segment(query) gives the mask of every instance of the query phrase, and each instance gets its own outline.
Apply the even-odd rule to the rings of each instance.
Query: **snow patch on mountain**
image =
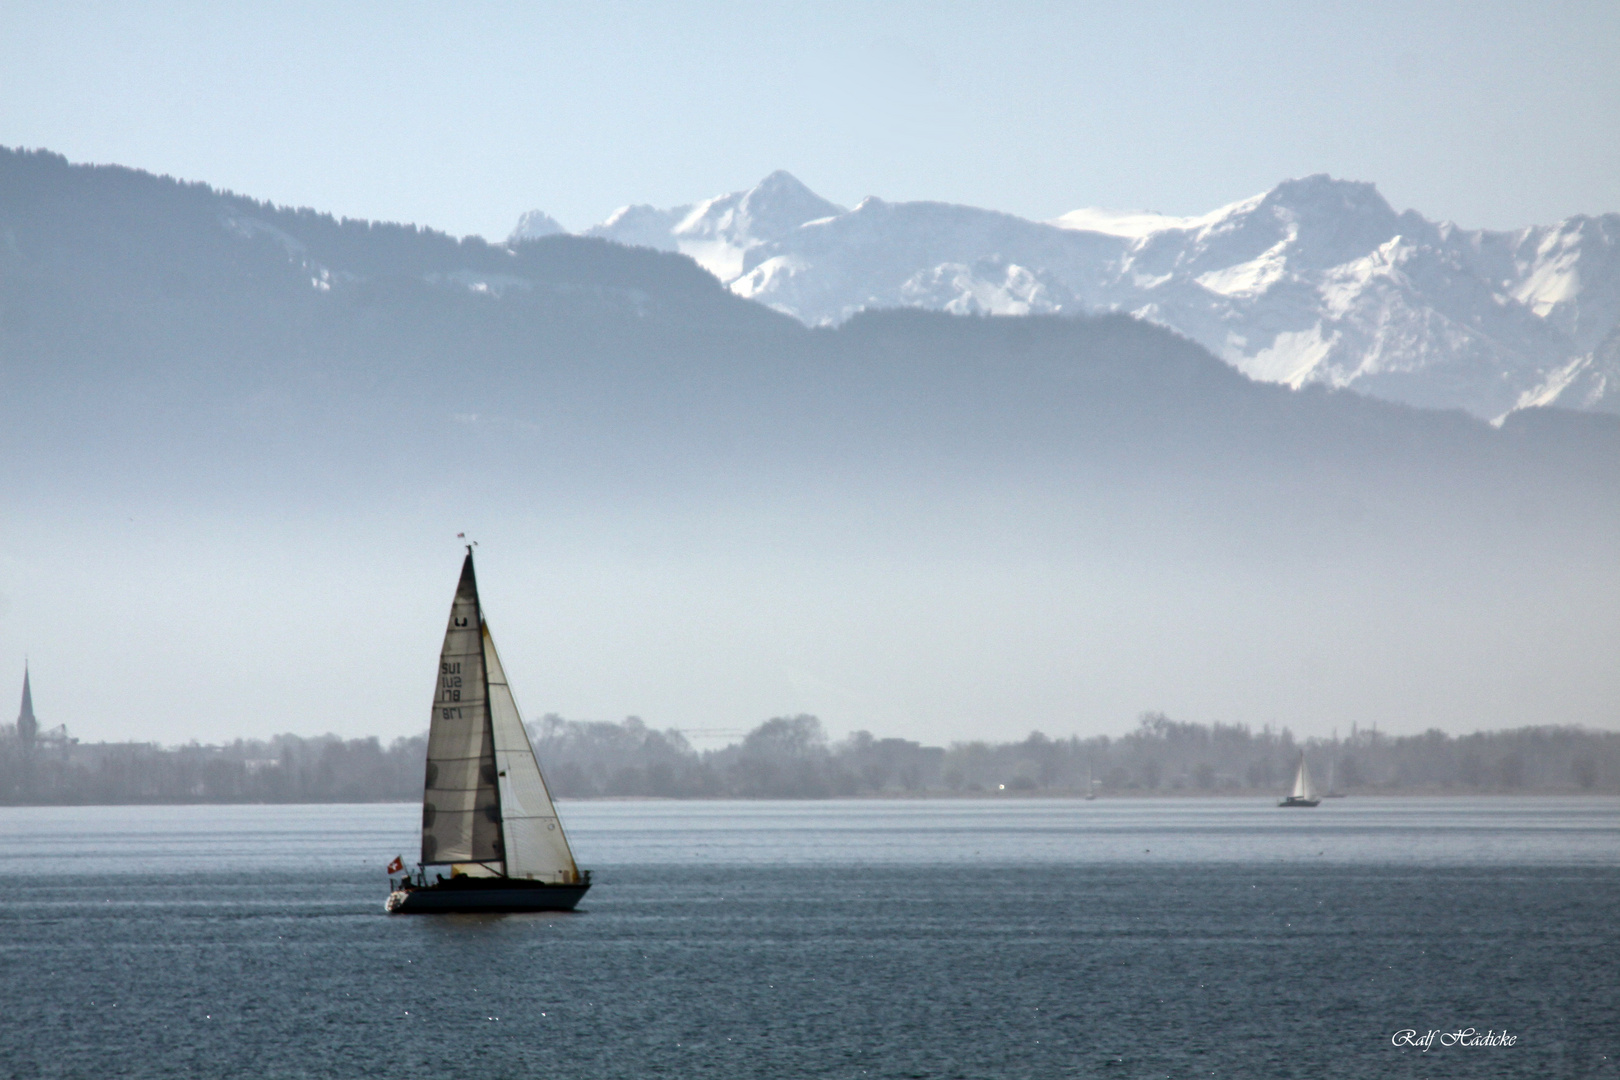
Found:
[[[1252,299],[1263,294],[1287,274],[1287,245],[1290,241],[1286,238],[1250,261],[1200,274],[1195,279],[1199,285],[1210,291],[1232,299]],[[1161,283],[1168,278],[1167,274],[1155,283]]]
[[[1543,383],[1526,391],[1518,404],[1519,408],[1554,405],[1568,408],[1615,411],[1615,401],[1620,398],[1620,326],[1616,326],[1605,341],[1590,353],[1575,358],[1566,365],[1553,371]]]
[[[1192,229],[1200,226],[1201,218],[1173,217],[1150,211],[1123,211],[1099,208],[1080,208],[1053,219],[1048,223],[1059,228],[1136,239],[1169,229]]]
[[[1520,275],[1510,295],[1571,336],[1581,348],[1593,348],[1620,320],[1620,215],[1611,214],[1596,218],[1581,215],[1549,228],[1526,230],[1515,265]]]
[[[920,271],[901,286],[900,293],[908,305],[944,310],[956,314],[1021,315],[1058,312],[1074,300],[1065,287],[1048,274],[993,258],[980,260],[972,264],[944,263],[925,271]]]
[[[1306,383],[1329,356],[1340,335],[1336,330],[1324,336],[1323,323],[1317,322],[1306,330],[1281,332],[1274,336],[1269,345],[1251,354],[1240,353],[1231,360],[1238,369],[1257,381],[1282,383],[1296,389]]]
[[[1593,356],[1589,354],[1574,359],[1562,367],[1554,370],[1542,384],[1525,391],[1516,404],[1516,408],[1546,407],[1558,403],[1583,374],[1587,374],[1593,364]],[[1602,389],[1602,378],[1599,374],[1598,390]]]

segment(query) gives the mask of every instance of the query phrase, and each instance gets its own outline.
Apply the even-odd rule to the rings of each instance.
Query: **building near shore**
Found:
[[[20,711],[16,723],[16,736],[26,746],[32,746],[36,739],[38,728],[37,720],[34,714],[31,697],[30,675],[26,664]]]

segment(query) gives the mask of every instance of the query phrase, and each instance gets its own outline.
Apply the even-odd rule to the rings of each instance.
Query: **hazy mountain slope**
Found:
[[[1150,706],[1259,723],[1294,712],[1406,723],[1597,722],[1620,692],[1610,658],[1620,636],[1620,424],[1605,416],[1527,409],[1498,429],[1460,412],[1428,412],[1311,384],[1301,391],[1250,380],[1191,340],[1128,316],[992,318],[910,310],[859,313],[835,327],[811,327],[737,296],[684,256],[559,235],[507,246],[284,209],[124,169],[71,166],[53,155],[0,153],[0,485],[12,530],[0,542],[0,648],[81,659],[71,684],[111,715],[156,717],[180,708],[269,731],[415,732],[421,719],[411,651],[428,671],[444,591],[431,571],[457,531],[472,531],[507,569],[503,626],[529,627],[509,651],[546,658],[534,709],[588,717],[633,712],[678,725],[751,724],[783,710],[913,736],[1072,724],[1077,712],[1117,718]],[[955,255],[929,236],[938,208],[867,206],[791,234],[913,214],[928,257]],[[1032,232],[1059,254],[1109,237]],[[978,227],[1016,238],[1030,225],[985,215]],[[85,706],[61,702],[53,715],[82,731]],[[185,671],[183,696],[150,672]],[[748,222],[781,221],[748,204]]]
[[[380,430],[423,425],[430,439],[496,414],[515,386],[542,411],[570,397],[600,401],[612,395],[625,367],[705,348],[716,331],[736,338],[802,336],[789,320],[737,299],[685,258],[629,250],[599,241],[560,237],[511,249],[400,226],[337,220],[307,211],[290,211],[121,169],[70,166],[54,156],[6,154],[0,162],[0,238],[5,246],[0,322],[11,462],[105,458],[111,435],[179,467],[207,445],[206,461],[227,455],[263,465],[285,454],[313,469],[330,446],[379,450]],[[149,476],[121,453],[105,464]]]
[[[1509,233],[1463,230],[1392,209],[1373,186],[1318,176],[1284,182],[1269,192],[1193,219],[1081,209],[1044,224],[976,208],[929,203],[893,204],[870,198],[846,213],[819,202],[801,184],[778,172],[754,189],[668,212],[634,207],[590,232],[619,242],[687,252],[738,293],[814,324],[836,324],[862,309],[901,306],[996,314],[1130,312],[1186,334],[1252,377],[1295,387],[1314,382],[1428,407],[1460,407],[1490,419],[1533,401],[1620,412],[1620,400],[1608,386],[1572,392],[1568,365],[1594,348],[1620,321],[1620,215],[1585,217]],[[704,239],[730,229],[725,209],[745,203],[775,228],[737,231],[725,242]]]
[[[1185,452],[1193,469],[1239,454],[1298,470],[1304,462],[1374,463],[1406,447],[1432,447],[1429,471],[1539,467],[1508,439],[1481,425],[1342,395],[1300,395],[1245,379],[1190,342],[1136,321],[959,319],[896,314],[852,318],[835,331],[809,329],[734,296],[685,258],[559,235],[503,247],[400,226],[335,220],[115,168],[79,168],[51,155],[6,153],[0,163],[0,237],[5,238],[3,334],[9,440],[22,458],[36,445],[71,457],[98,453],[96,440],[63,440],[65,417],[92,417],[159,455],[183,455],[228,433],[284,442],[287,453],[317,461],[327,442],[366,456],[409,431],[422,452],[490,425],[506,425],[512,438],[549,437],[596,461],[653,453],[661,470],[713,454],[751,466],[801,460],[861,469],[930,452],[972,467],[1027,459],[1138,464]],[[811,251],[850,251],[839,229],[908,236],[924,259],[949,254],[935,237],[957,207],[866,203],[848,214],[795,227],[744,198],[722,212],[744,235],[759,222],[817,240]],[[1206,222],[1191,256],[1144,245],[1130,256],[1145,273],[1181,259],[1187,275],[1272,242],[1276,230],[1243,218],[1224,227]],[[979,238],[1049,243],[1045,255],[1083,262],[1100,234],[1071,234],[975,211]],[[1331,263],[1320,242],[1302,243],[1299,260]],[[1388,226],[1375,220],[1356,227],[1368,243]],[[260,460],[252,440],[232,452]]]

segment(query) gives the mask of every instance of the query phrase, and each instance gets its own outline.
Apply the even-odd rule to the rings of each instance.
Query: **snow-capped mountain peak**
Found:
[[[627,206],[586,234],[688,254],[736,292],[813,324],[838,323],[864,308],[908,306],[992,314],[1128,312],[1184,333],[1254,378],[1299,386],[1318,382],[1424,406],[1459,407],[1492,419],[1529,403],[1620,410],[1620,213],[1509,232],[1470,231],[1394,209],[1373,184],[1317,175],[1301,177],[1195,217],[1082,208],[1045,223],[973,207],[931,202],[892,203],[870,196],[848,211],[822,198],[786,172],[775,172],[751,188],[668,210]]]
[[[696,208],[676,230],[681,235],[729,235],[764,242],[777,239],[807,222],[830,217],[844,212],[843,208],[820,197],[786,171],[777,170],[749,190],[712,199]]]
[[[641,206],[622,208],[600,225],[585,230],[584,236],[598,236],[624,244],[678,251],[686,254],[723,281],[729,282],[742,275],[748,253],[783,236],[807,222],[844,213],[843,208],[820,197],[786,171],[777,170],[751,188],[716,196],[698,203],[662,210]]]
[[[582,235],[603,237],[627,246],[654,248],[660,250],[676,250],[670,233],[689,208],[685,206],[665,210],[642,204],[619,207],[602,224],[585,229]]]
[[[566,233],[566,229],[552,217],[541,210],[536,209],[527,212],[520,217],[516,226],[508,238],[508,243],[513,243]]]

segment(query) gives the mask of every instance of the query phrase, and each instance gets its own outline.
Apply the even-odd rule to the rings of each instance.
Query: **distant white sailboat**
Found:
[[[427,748],[420,865],[396,880],[391,876],[405,869],[400,858],[389,866],[393,888],[385,908],[394,913],[572,910],[591,884],[589,872],[578,870],[481,610],[471,552],[468,547],[442,648]]]
[[[1301,751],[1292,792],[1279,802],[1279,807],[1317,807],[1320,801],[1311,779],[1303,751]]]
[[[1095,783],[1093,776],[1091,759],[1088,755],[1088,769],[1086,790],[1084,798],[1088,801],[1096,800]]]

